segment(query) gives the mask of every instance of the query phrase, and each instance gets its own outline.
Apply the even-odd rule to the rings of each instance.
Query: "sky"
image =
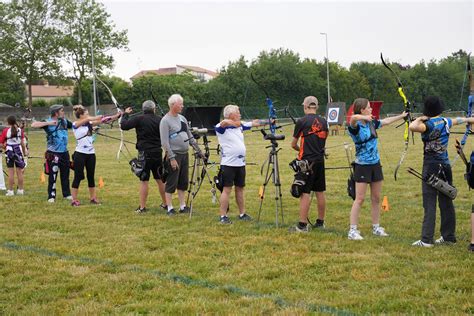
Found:
[[[387,59],[404,65],[444,58],[461,49],[469,52],[473,51],[474,33],[473,29],[474,5],[472,0],[456,1],[390,1],[386,0],[372,1],[262,1],[173,1],[102,1],[118,30],[128,29],[129,51],[113,51],[116,67],[109,73],[127,80],[141,70],[155,69],[180,65],[193,65],[216,71],[243,55],[248,62],[256,59],[261,51],[282,48],[290,49],[301,57],[324,61],[326,53],[326,35],[329,60],[345,67],[356,61],[380,62],[380,52]]]

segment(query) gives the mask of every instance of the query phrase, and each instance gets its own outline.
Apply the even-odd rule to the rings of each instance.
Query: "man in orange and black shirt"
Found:
[[[301,118],[296,122],[293,135],[293,139],[291,144],[292,148],[299,152],[298,157],[299,160],[307,160],[312,167],[312,172],[309,176],[304,187],[302,195],[300,199],[300,218],[297,226],[292,230],[300,232],[308,232],[308,216],[311,202],[310,193],[314,191],[317,199],[318,217],[315,227],[324,228],[324,221],[326,205],[325,193],[323,192],[326,190],[324,157],[326,140],[328,135],[328,124],[326,120],[316,113],[318,109],[318,101],[316,97],[312,96],[308,96],[304,100],[303,104],[305,116]],[[300,141],[298,146],[298,139]]]

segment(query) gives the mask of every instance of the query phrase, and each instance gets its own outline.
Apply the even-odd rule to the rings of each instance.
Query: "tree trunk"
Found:
[[[31,80],[32,79],[28,80],[28,107],[31,111],[32,105],[32,84]]]

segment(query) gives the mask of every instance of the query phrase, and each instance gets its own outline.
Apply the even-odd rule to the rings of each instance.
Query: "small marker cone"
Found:
[[[386,212],[389,211],[389,206],[388,197],[386,196],[384,196],[383,201],[381,206],[382,210]]]
[[[45,174],[41,172],[40,178],[40,182],[43,183],[45,183]]]
[[[103,188],[105,184],[102,177],[99,177],[99,183],[98,184],[99,188]]]

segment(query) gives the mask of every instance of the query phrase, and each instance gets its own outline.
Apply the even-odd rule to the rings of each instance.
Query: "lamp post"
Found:
[[[331,101],[330,90],[329,73],[329,66],[328,49],[328,44],[327,33],[323,33],[321,32],[320,34],[325,36],[326,44],[326,56],[327,74],[327,87],[328,101],[328,105]]]

